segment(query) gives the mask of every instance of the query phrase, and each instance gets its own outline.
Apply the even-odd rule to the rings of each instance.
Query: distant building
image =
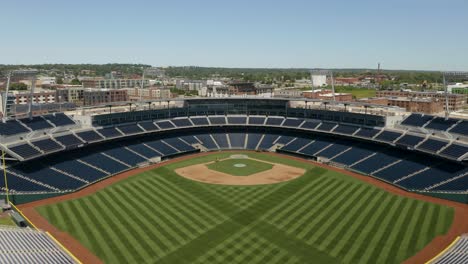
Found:
[[[111,79],[87,78],[81,80],[82,84],[84,88],[89,88],[110,89],[121,89],[130,88],[141,87],[142,79]],[[143,83],[143,87],[149,87],[150,83],[150,80],[146,79],[145,79]]]
[[[142,89],[138,88],[127,88],[127,93],[129,100],[136,101],[138,101],[140,98],[144,100],[158,99],[167,98],[171,98],[171,94],[170,89],[164,88],[159,88],[154,87],[150,88],[146,88]]]
[[[80,86],[74,86],[70,87],[56,88],[56,98],[57,102],[67,102],[74,103],[78,105],[84,104],[83,103],[83,96],[85,88],[84,88]]]
[[[409,112],[414,112],[430,114],[436,114],[444,111],[444,103],[436,98],[422,98],[400,97],[378,97],[374,98],[369,98],[359,100],[363,102],[388,106],[395,106],[399,107],[404,108]]]
[[[56,101],[55,92],[53,91],[44,91],[40,92],[36,92],[32,94],[32,103],[35,104],[42,104],[55,103]],[[30,93],[14,93],[15,100],[15,104],[20,104],[20,105],[24,104],[28,104],[30,99]]]
[[[353,99],[352,94],[350,93],[332,93],[331,90],[317,89],[318,90],[303,91],[303,97],[312,99],[329,100],[333,100],[333,96],[334,97],[336,101],[352,101]]]
[[[291,89],[274,89],[273,95],[274,97],[293,98],[298,98],[303,97],[303,93],[301,90]]]
[[[428,98],[433,98],[443,103],[444,108],[445,110],[445,93],[441,92],[425,92],[403,91],[392,91],[382,90],[376,92],[376,97],[400,97],[398,98],[406,97],[410,99],[414,99],[419,98],[417,99]],[[466,94],[448,94],[448,102],[450,111],[457,111],[463,109],[467,103]]]
[[[127,90],[123,89],[85,89],[83,93],[83,103],[85,106],[89,106],[103,104],[108,103],[128,101],[128,97]]]
[[[312,86],[315,87],[322,87],[327,85],[327,76],[325,74],[319,73],[312,73],[311,77],[312,79]]]

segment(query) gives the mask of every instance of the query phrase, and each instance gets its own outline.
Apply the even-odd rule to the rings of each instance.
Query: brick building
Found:
[[[128,97],[127,90],[123,89],[85,89],[83,95],[83,105],[88,106],[103,104],[107,103],[120,102],[128,101]]]
[[[390,91],[384,90],[376,92],[376,97],[405,97],[409,100],[413,99],[413,101],[416,99],[432,98],[436,101],[442,102],[445,111],[445,93],[435,92],[425,92],[403,91]],[[466,94],[448,94],[448,102],[450,111],[457,111],[463,109],[467,102],[466,98]]]

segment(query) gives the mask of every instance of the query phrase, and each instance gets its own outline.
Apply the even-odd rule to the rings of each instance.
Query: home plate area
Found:
[[[297,178],[305,173],[304,169],[281,164],[277,164],[251,158],[246,155],[241,155],[237,154],[225,159],[219,159],[210,162],[198,164],[176,169],[175,172],[181,176],[196,181],[214,184],[231,185],[248,185],[271,184],[286,181]]]

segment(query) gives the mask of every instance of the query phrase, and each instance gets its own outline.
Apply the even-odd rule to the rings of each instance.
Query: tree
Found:
[[[57,77],[57,84],[63,84],[63,78],[61,77]]]
[[[26,84],[22,83],[12,83],[11,85],[10,83],[10,88],[8,89],[13,90],[27,90],[28,86]]]
[[[81,85],[81,82],[77,79],[76,78],[71,81],[71,85]]]

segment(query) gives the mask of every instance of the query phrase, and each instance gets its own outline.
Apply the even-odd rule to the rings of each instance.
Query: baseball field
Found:
[[[370,184],[333,170],[328,170],[308,162],[260,153],[248,152],[228,152],[195,157],[170,164],[127,178],[87,196],[37,207],[37,211],[57,228],[69,234],[106,263],[378,263],[399,263],[417,253],[434,238],[448,231],[454,217],[454,208],[392,194]],[[258,177],[252,184],[228,185],[230,177],[244,181],[250,177]],[[227,182],[217,182],[218,174],[226,176]],[[292,171],[297,173],[283,177],[276,175]],[[210,177],[198,178],[206,172]]]

